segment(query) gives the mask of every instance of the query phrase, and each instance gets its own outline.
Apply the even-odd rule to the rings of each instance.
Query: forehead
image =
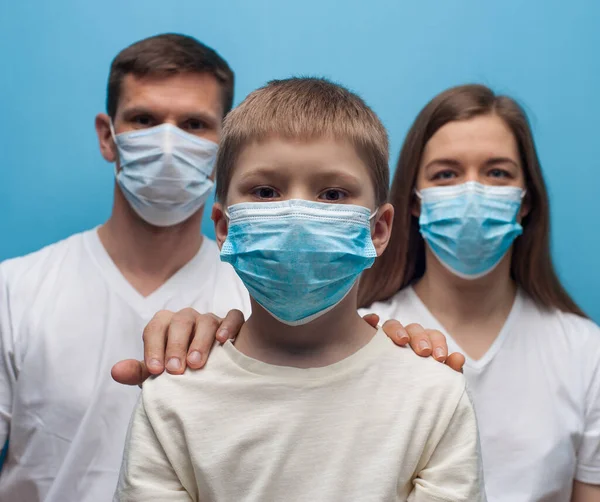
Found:
[[[236,169],[251,169],[257,166],[269,166],[290,167],[293,174],[301,175],[314,169],[318,170],[327,167],[334,167],[342,171],[347,170],[356,174],[368,176],[369,172],[368,167],[359,155],[356,149],[350,142],[328,138],[301,140],[294,140],[275,137],[271,137],[260,141],[254,141],[243,147],[237,158]]]
[[[209,113],[220,119],[224,117],[221,85],[211,73],[179,73],[173,75],[161,76],[151,75],[140,77],[130,74],[126,75],[122,81],[117,112],[134,107],[147,108],[158,114],[165,115],[180,115],[192,113]]]
[[[467,120],[455,121],[450,122],[441,127],[429,140],[426,145],[423,154],[422,163],[426,163],[436,158],[442,157],[446,158],[477,157],[508,157],[518,163],[519,157],[518,146],[513,133],[503,119],[494,114],[473,117]]]

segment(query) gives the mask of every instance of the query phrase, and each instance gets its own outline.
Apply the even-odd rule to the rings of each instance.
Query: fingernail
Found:
[[[181,364],[178,358],[172,358],[170,359],[169,359],[166,366],[169,371],[177,371],[181,368]]]
[[[227,339],[228,337],[229,332],[227,328],[223,328],[218,331],[217,336],[220,339]]]
[[[161,368],[162,364],[161,363],[158,359],[152,359],[149,361],[149,365],[151,368],[155,368],[157,369]]]
[[[425,340],[421,340],[418,344],[418,348],[421,350],[425,350],[430,348],[429,343]]]
[[[193,364],[200,364],[201,360],[201,356],[200,352],[196,351],[192,351],[188,356],[188,361]]]
[[[437,347],[434,352],[436,358],[440,358],[440,359],[444,357],[444,351],[441,347]]]
[[[406,331],[402,330],[398,330],[396,334],[399,339],[400,343],[404,344],[409,342],[410,339]]]

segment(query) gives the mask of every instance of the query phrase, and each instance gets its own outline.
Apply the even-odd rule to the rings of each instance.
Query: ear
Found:
[[[220,250],[227,237],[228,231],[228,220],[225,214],[224,208],[221,203],[215,202],[212,209],[211,219],[212,219],[214,223],[216,240],[219,248]]]
[[[377,253],[379,257],[385,250],[390,240],[394,215],[394,209],[392,205],[388,203],[381,205],[378,211],[371,235],[373,243]]]
[[[102,155],[105,160],[112,163],[117,160],[117,150],[110,131],[110,119],[107,114],[101,113],[96,116],[95,123],[95,127],[98,138],[100,150]]]
[[[421,202],[419,197],[413,192],[411,195],[411,213],[414,217],[419,218],[420,216],[421,206]]]
[[[519,222],[520,222],[530,213],[531,209],[531,198],[528,190],[522,200],[521,207],[519,213]]]

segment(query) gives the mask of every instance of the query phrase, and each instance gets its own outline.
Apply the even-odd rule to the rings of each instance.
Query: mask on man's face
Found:
[[[163,124],[149,129],[130,131],[116,135],[111,122],[111,134],[117,147],[120,170],[115,169],[116,180],[123,194],[135,212],[144,220],[152,225],[163,227],[175,225],[184,221],[200,209],[207,199],[214,184],[209,178],[214,166],[217,150],[217,144],[213,142],[190,134],[170,124]]]
[[[376,251],[372,242],[370,220],[374,217],[368,208],[354,205],[325,203],[302,200],[290,200],[279,202],[236,203],[228,208],[229,225],[227,238],[222,247],[220,259],[232,265],[254,299],[275,318],[281,322],[292,326],[305,324],[328,312],[341,302],[355,284],[363,270],[372,266],[376,256]]]

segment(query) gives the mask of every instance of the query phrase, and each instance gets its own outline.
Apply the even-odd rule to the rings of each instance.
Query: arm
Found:
[[[408,498],[408,502],[486,502],[486,497],[483,482],[483,475],[476,420],[473,406],[465,389],[447,427],[426,464],[418,473],[414,483],[414,487]]]
[[[580,445],[577,454],[577,465],[571,502],[600,502],[600,345],[597,340],[600,335],[600,330],[597,326],[593,325],[590,339],[597,345],[596,350],[590,350],[589,345],[586,349],[586,357],[583,367],[585,368],[586,380],[588,382],[585,403],[584,427]]]
[[[572,497],[571,498],[571,502],[600,502],[600,485],[592,485],[584,483],[577,481],[574,482]]]
[[[147,416],[142,395],[133,414],[128,434],[117,488],[113,502],[159,501],[189,502],[193,500],[183,486],[168,458]]]
[[[12,415],[13,391],[17,376],[15,346],[10,321],[7,286],[0,266],[0,448],[4,447],[9,435]]]
[[[161,374],[165,369],[172,374],[182,374],[187,366],[193,369],[199,369],[204,366],[215,340],[221,343],[236,337],[244,322],[244,315],[238,310],[231,310],[224,319],[212,314],[201,314],[190,307],[175,313],[167,310],[158,312],[148,324],[143,332],[144,348],[144,361],[130,360],[120,361],[113,366],[111,374],[115,381],[128,385],[140,385],[148,376]],[[455,353],[447,356],[447,347],[444,335],[437,330],[426,330],[418,324],[411,324],[405,329],[399,321],[389,320],[383,326],[384,332],[398,345],[403,346],[410,343],[412,349],[419,355],[427,357],[433,353],[437,361],[444,362],[454,370],[461,371],[465,360],[463,354]],[[379,323],[379,316],[370,313],[363,318],[374,327]]]

